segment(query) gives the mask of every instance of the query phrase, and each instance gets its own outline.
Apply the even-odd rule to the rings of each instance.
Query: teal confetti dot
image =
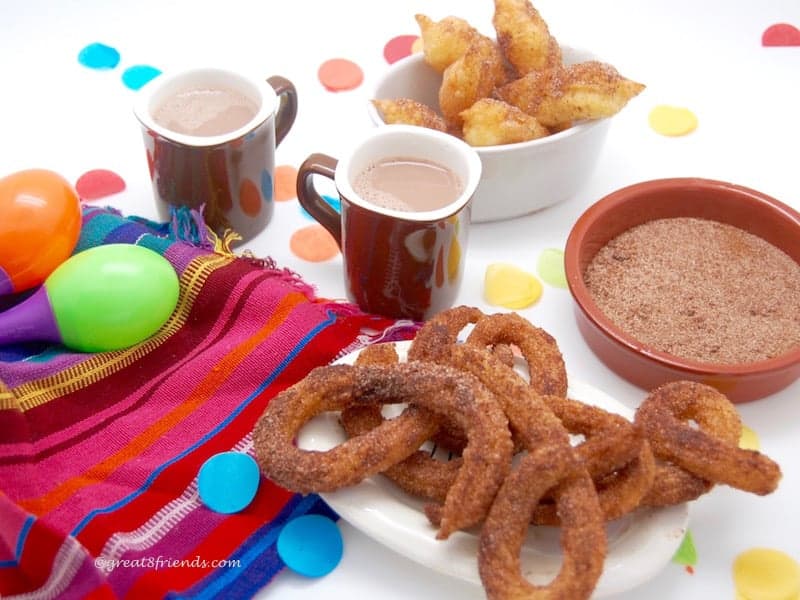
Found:
[[[343,552],[343,543],[341,533],[336,523],[328,517],[315,514],[309,514],[291,520],[283,528],[278,537],[276,546],[278,554],[288,568],[306,577],[321,577],[331,572],[340,562]]]
[[[86,46],[79,52],[78,57],[79,63],[89,68],[100,70],[114,69],[119,63],[120,59],[120,53],[113,47],[100,43],[93,43]]]
[[[257,464],[253,458],[246,454],[231,451],[217,454],[205,461],[198,472],[198,488],[201,501],[212,510],[220,513],[229,514],[238,512],[246,508],[252,501],[257,491],[260,480],[260,472]]]
[[[127,87],[133,90],[138,90],[154,78],[161,74],[160,70],[148,65],[138,65],[127,68],[122,75],[122,81]]]
[[[337,196],[336,198],[326,195],[322,195],[323,200],[331,206],[336,212],[341,213],[341,201]],[[306,210],[301,207],[301,209],[303,216],[310,220],[315,220]]]

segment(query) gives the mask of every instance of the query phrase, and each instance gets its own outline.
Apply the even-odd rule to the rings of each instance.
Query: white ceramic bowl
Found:
[[[483,174],[473,201],[472,222],[484,222],[508,219],[530,213],[573,197],[591,176],[604,143],[611,119],[602,119],[578,124],[566,130],[541,139],[512,144],[476,148],[482,162]],[[438,93],[442,76],[426,64],[421,53],[416,53],[392,64],[377,83],[372,98],[379,99],[411,98],[438,110]],[[585,51],[562,46],[563,60],[569,64],[597,58]],[[370,117],[376,125],[384,125],[379,113],[370,101],[369,106]]]

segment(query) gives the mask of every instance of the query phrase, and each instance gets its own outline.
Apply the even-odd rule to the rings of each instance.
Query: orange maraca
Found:
[[[41,285],[49,274],[70,256],[77,242],[81,227],[81,209],[79,197],[71,184],[55,172],[43,169],[31,169],[16,172],[0,179],[0,296],[23,291]]]

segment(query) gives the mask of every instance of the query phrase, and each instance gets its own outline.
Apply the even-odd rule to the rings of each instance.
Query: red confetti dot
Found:
[[[75,185],[76,189],[80,198],[85,201],[98,199],[118,193],[126,189],[125,181],[117,174],[111,171],[102,169],[95,169],[87,172],[80,176]]]
[[[779,23],[772,25],[766,29],[762,35],[762,46],[800,46],[800,30],[796,27],[787,23]]]
[[[340,58],[335,58],[325,61],[319,68],[318,73],[318,77],[323,86],[330,91],[342,91],[355,89],[363,82],[363,71],[358,65],[349,60]]]
[[[419,38],[415,35],[401,35],[393,38],[386,43],[383,50],[383,54],[386,61],[391,64],[412,54],[413,52],[413,45]]]

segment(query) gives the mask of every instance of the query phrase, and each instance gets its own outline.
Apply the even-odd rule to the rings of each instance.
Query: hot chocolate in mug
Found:
[[[366,311],[390,317],[424,320],[454,304],[463,276],[470,221],[471,201],[481,175],[481,161],[474,149],[454,136],[421,127],[402,125],[387,125],[378,128],[356,143],[353,149],[339,160],[324,154],[311,154],[298,169],[297,196],[302,206],[332,234],[342,251],[347,297]],[[341,212],[337,212],[321,195],[314,185],[314,175],[326,177],[334,181],[341,203]]]
[[[260,233],[270,221],[274,208],[274,189],[275,149],[293,126],[297,110],[297,95],[294,85],[287,79],[276,75],[265,79],[218,68],[200,68],[158,77],[142,89],[134,111],[141,125],[157,209],[162,220],[170,220],[183,207],[200,211],[206,223],[219,237],[234,231],[243,242]]]

